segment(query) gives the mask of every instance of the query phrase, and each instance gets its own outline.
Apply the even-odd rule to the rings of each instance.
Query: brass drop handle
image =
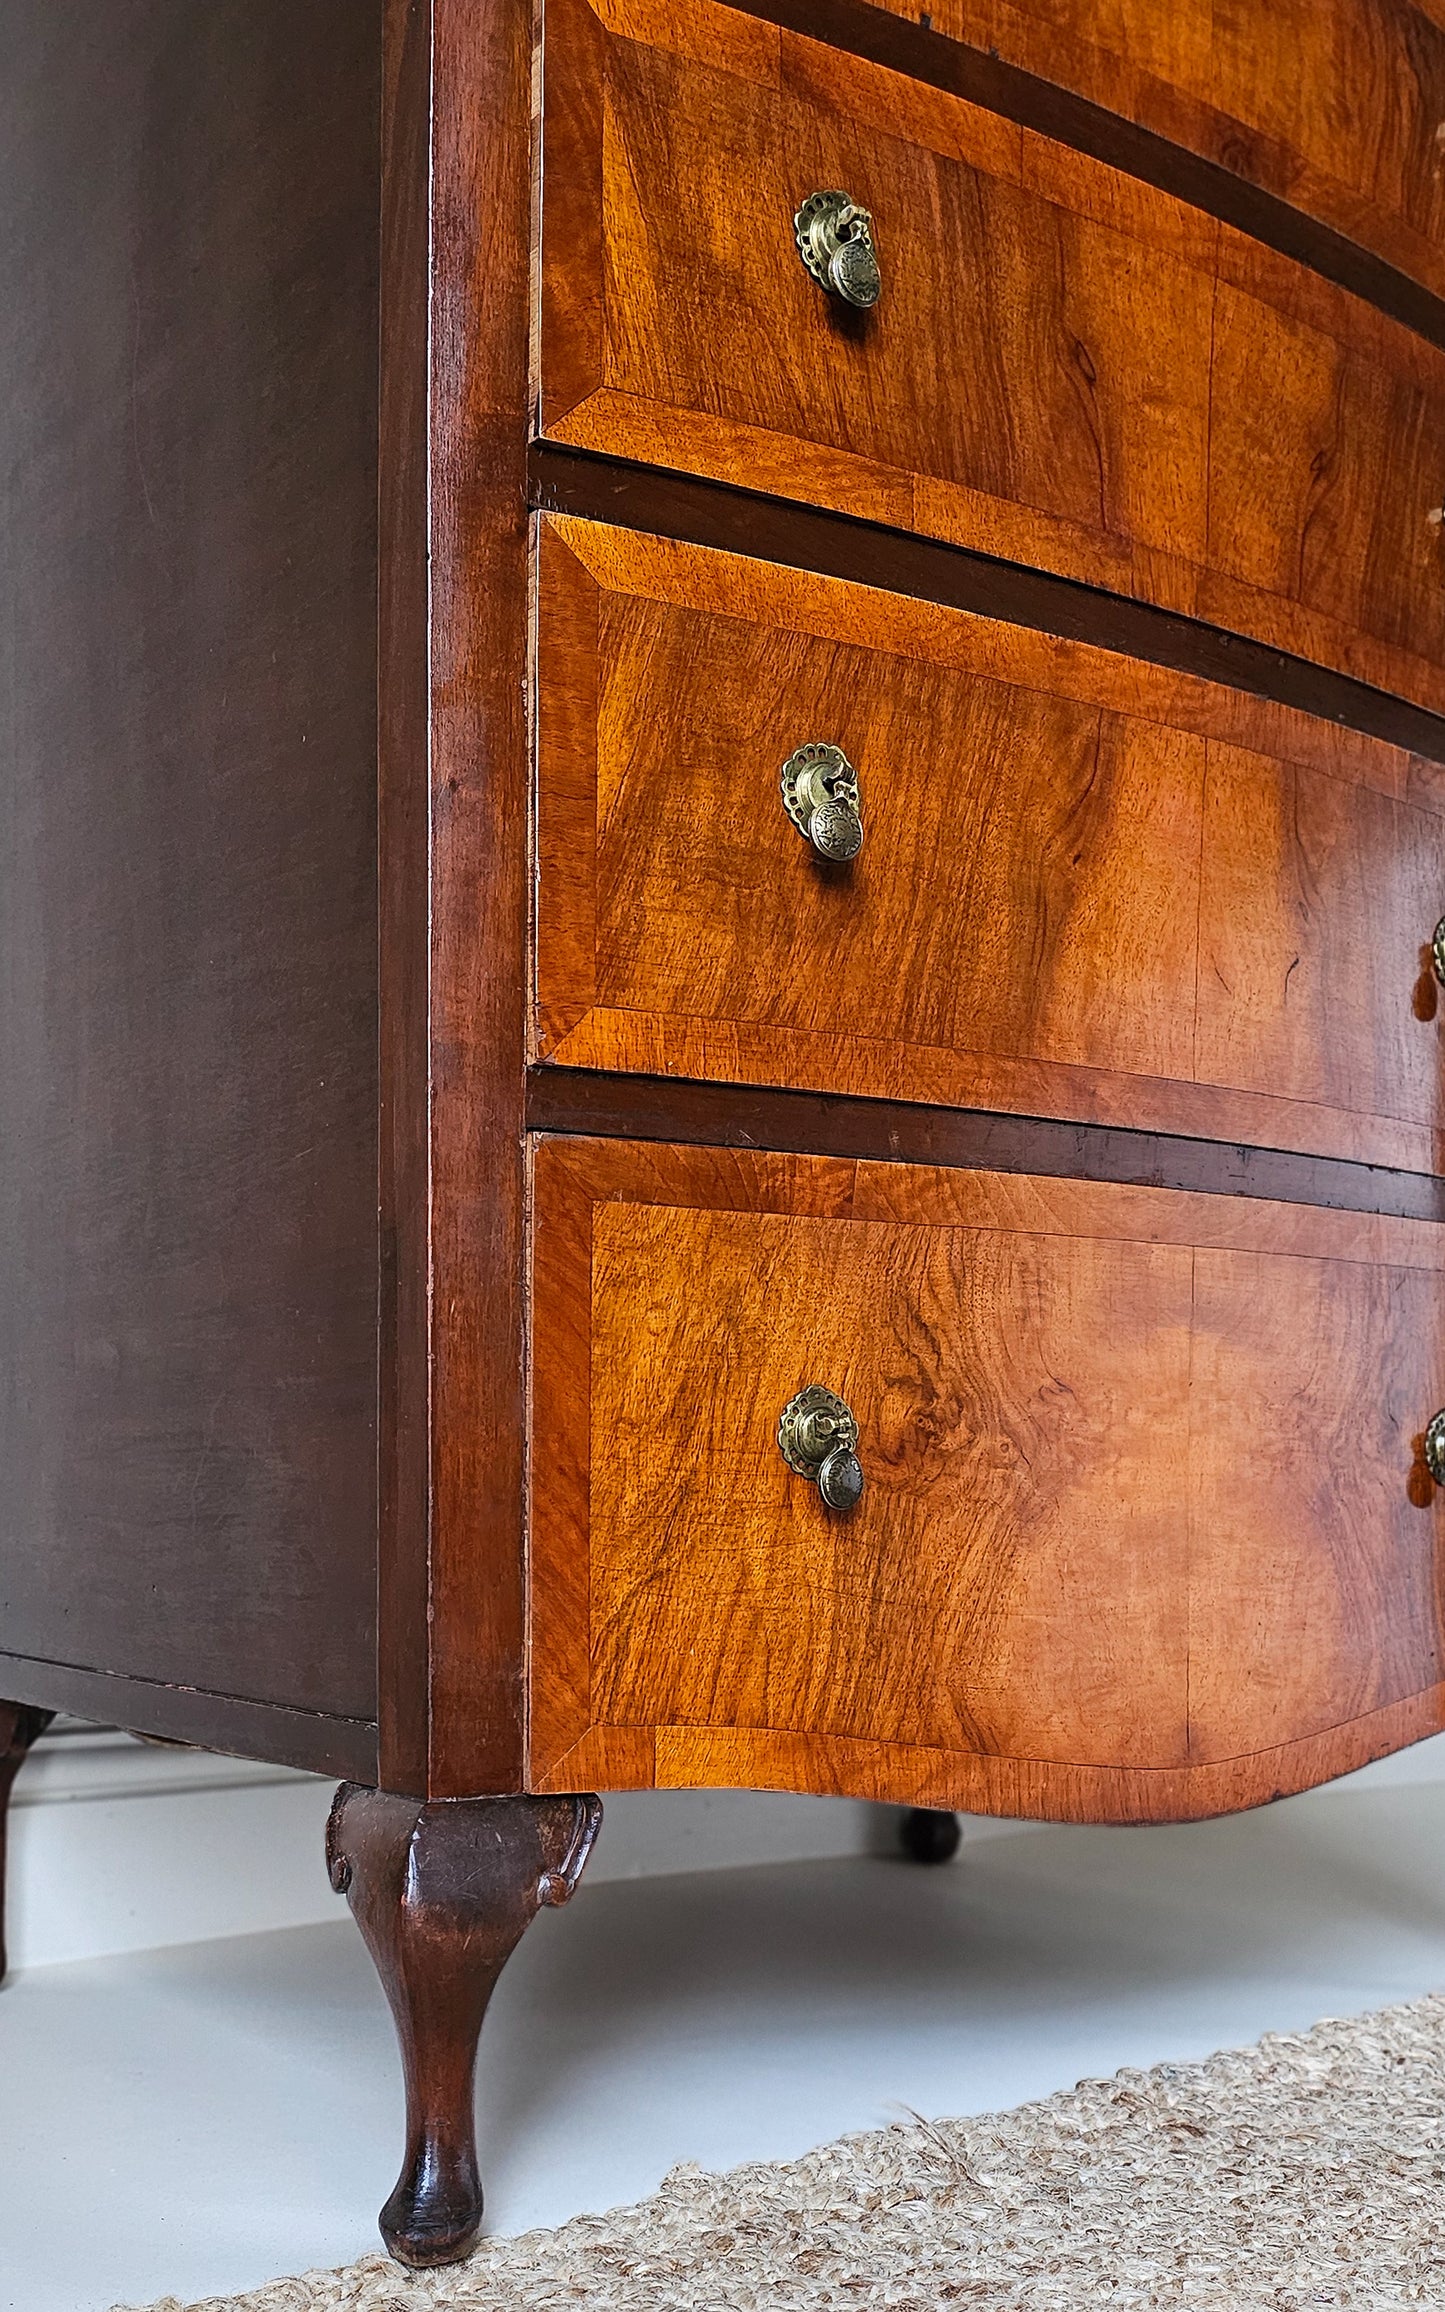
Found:
[[[1425,1431],[1423,1449],[1425,1462],[1431,1477],[1437,1486],[1445,1488],[1445,1408],[1433,1415]]]
[[[881,293],[881,279],[870,213],[841,190],[813,192],[794,216],[797,245],[807,271],[825,290],[858,309],[868,310],[877,304]]]
[[[1445,916],[1435,926],[1431,942],[1431,951],[1434,973],[1437,981],[1445,987]]]
[[[782,768],[782,795],[790,819],[820,856],[835,863],[847,863],[856,857],[862,846],[863,836],[858,775],[840,748],[829,743],[814,741],[799,748]]]
[[[779,1425],[778,1446],[793,1471],[815,1482],[826,1505],[837,1512],[855,1507],[864,1490],[864,1473],[857,1455],[858,1425],[845,1401],[824,1387],[811,1384],[794,1397],[784,1410]]]

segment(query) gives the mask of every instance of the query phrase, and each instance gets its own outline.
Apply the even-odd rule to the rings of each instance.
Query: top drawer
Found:
[[[1404,0],[1211,0],[1119,0],[1106,10],[1095,0],[933,0],[933,30],[1002,57],[1192,149],[1321,221],[1438,293],[1445,293],[1445,178],[1438,130],[1445,115],[1445,26],[1437,8]],[[916,0],[880,0],[883,7],[917,22]]]
[[[1445,710],[1445,356],[1349,295],[1168,197],[937,90],[704,0],[548,0],[541,375],[543,431],[551,438],[784,493],[998,554],[1185,611]],[[884,286],[871,313],[847,305],[810,279],[795,245],[794,213],[813,191],[841,187],[872,214]]]

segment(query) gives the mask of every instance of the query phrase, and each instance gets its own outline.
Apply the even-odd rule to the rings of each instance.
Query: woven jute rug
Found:
[[[1316,2312],[1316,2308],[1445,2308],[1445,1993],[1194,2063],[1120,2073],[999,2115],[938,2123],[909,2119],[879,2132],[847,2137],[790,2164],[749,2166],[721,2176],[681,2167],[643,2204],[483,2246],[464,2267],[412,2276],[379,2255],[341,2272],[312,2273],[189,2312],[513,2312],[861,2312],[1085,2312],[1156,2312]],[[149,2312],[184,2312],[174,2298]]]

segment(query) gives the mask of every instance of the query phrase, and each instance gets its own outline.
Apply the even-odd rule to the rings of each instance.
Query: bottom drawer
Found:
[[[1424,1426],[1445,1396],[1445,1234],[1431,1224],[1152,1189],[821,1158],[554,1138],[535,1149],[531,1581],[533,1779],[542,1787],[753,1784],[1072,1818],[1174,1818],[1241,1805],[1320,1779],[1441,1726],[1438,1508],[1422,1455]],[[830,1508],[794,1435],[801,1472],[779,1450],[780,1417],[810,1384],[836,1394],[854,1416],[864,1489],[854,1505]],[[827,1474],[841,1504],[852,1474],[843,1458]]]

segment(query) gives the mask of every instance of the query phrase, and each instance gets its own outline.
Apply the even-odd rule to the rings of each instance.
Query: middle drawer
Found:
[[[537,1056],[547,1061],[1111,1122],[1421,1169],[1437,1169],[1445,1141],[1432,934],[1445,903],[1445,768],[1266,701],[1108,652],[858,585],[568,518],[543,522],[538,561]],[[853,772],[863,845],[851,861],[826,858],[812,837],[850,848],[849,789]],[[821,829],[809,820],[809,771],[842,791]],[[808,748],[833,749],[794,771],[795,824],[785,803],[783,767]]]

